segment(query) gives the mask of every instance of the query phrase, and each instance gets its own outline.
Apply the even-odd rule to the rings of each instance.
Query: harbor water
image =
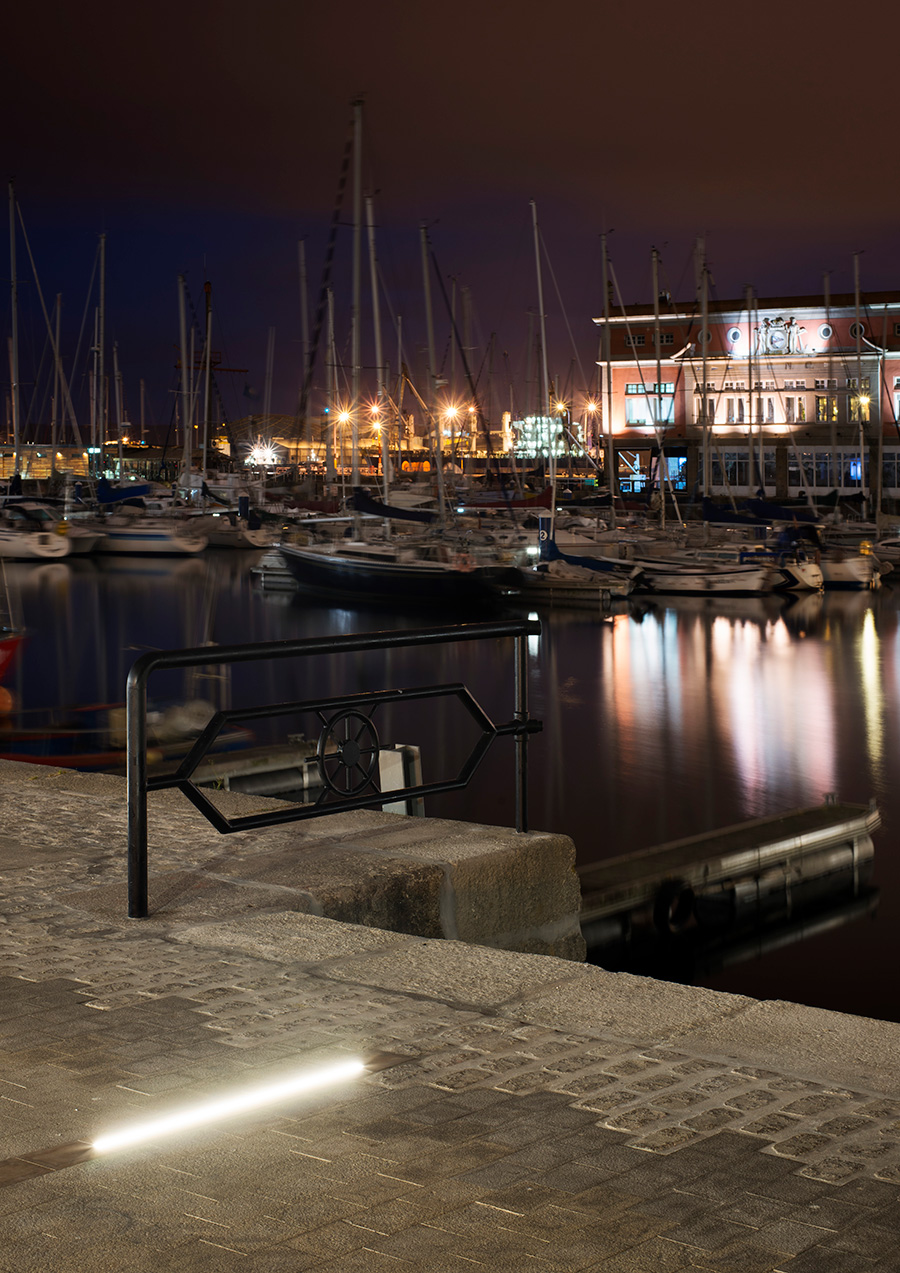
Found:
[[[900,871],[894,842],[900,822],[900,788],[893,771],[900,749],[900,587],[877,590],[782,598],[630,598],[601,611],[541,610],[541,634],[529,638],[529,707],[544,727],[529,743],[529,826],[571,835],[584,864],[827,799],[878,804],[883,822],[875,837],[876,905],[845,915],[798,940],[796,935],[735,959],[699,960],[688,970],[673,952],[671,976],[750,996],[786,1000],[900,1021],[900,995],[891,975],[900,954]],[[251,569],[259,554],[210,550],[187,560],[109,558],[6,566],[11,596],[30,635],[3,684],[12,697],[0,722],[0,743],[24,725],[71,721],[82,707],[122,703],[130,665],[145,650],[426,627],[495,617],[504,610],[456,612],[362,605],[262,587]],[[379,689],[463,682],[495,723],[511,719],[513,707],[512,647],[493,641],[241,665],[228,672],[156,673],[150,685],[152,704],[205,702],[239,708]],[[381,742],[420,746],[425,782],[458,772],[473,744],[471,719],[454,699],[379,707],[377,721]],[[429,798],[427,813],[509,826],[515,822],[513,743],[499,737],[466,790]],[[256,746],[309,731],[310,721],[250,722]]]

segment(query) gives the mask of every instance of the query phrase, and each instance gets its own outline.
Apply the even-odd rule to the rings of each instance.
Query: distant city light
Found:
[[[259,442],[251,450],[247,462],[262,467],[269,467],[274,466],[277,462],[277,453],[274,448],[269,444]]]

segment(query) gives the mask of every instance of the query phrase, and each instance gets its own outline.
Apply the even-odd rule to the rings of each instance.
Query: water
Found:
[[[574,611],[542,612],[543,634],[529,640],[529,708],[545,725],[529,746],[530,826],[570,834],[584,863],[799,806],[819,804],[829,792],[854,803],[876,798],[884,821],[875,838],[879,905],[874,914],[698,979],[714,988],[900,1021],[900,996],[891,978],[900,943],[895,842],[900,816],[900,792],[892,768],[900,752],[900,588],[827,595],[786,602],[776,599],[665,599],[619,602],[607,616]],[[153,563],[119,559],[6,567],[10,583],[32,635],[7,683],[24,715],[46,708],[122,700],[128,668],[145,649],[417,627],[489,616],[333,604],[297,594],[263,592],[249,572],[256,555],[209,551],[198,559]],[[235,667],[227,681],[186,673],[158,674],[150,692],[161,700],[198,697],[234,707],[380,688],[464,681],[496,723],[511,718],[513,706],[511,644],[461,645]],[[383,741],[421,744],[426,782],[459,770],[478,733],[456,701],[379,708],[378,727]],[[513,825],[513,743],[498,738],[467,791],[431,798],[427,810],[434,815]],[[258,740],[271,740],[274,726],[256,722]],[[308,733],[313,721],[290,726]]]

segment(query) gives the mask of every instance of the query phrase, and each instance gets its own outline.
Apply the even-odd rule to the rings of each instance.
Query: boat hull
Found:
[[[653,592],[713,595],[751,595],[772,592],[775,574],[770,567],[745,567],[734,569],[693,570],[680,567],[667,568],[658,564],[635,561],[643,569],[643,585]]]
[[[0,530],[0,558],[14,560],[59,559],[70,555],[71,546],[67,536],[53,531],[46,532],[14,531]]]
[[[279,543],[278,548],[294,580],[305,587],[348,595],[383,597],[401,597],[407,601],[444,601],[483,599],[494,595],[498,586],[512,576],[507,568],[480,567],[464,568],[437,561],[401,560],[363,556],[355,557],[317,546],[303,547]]]
[[[108,525],[105,529],[105,537],[96,550],[103,553],[134,555],[144,554],[181,556],[195,554],[206,548],[208,539],[203,535],[183,534],[169,527],[133,526],[116,527]]]

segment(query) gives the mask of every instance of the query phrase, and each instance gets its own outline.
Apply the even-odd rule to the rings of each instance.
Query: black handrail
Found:
[[[529,720],[527,700],[527,636],[541,633],[539,621],[519,619],[393,632],[378,632],[336,637],[318,637],[226,646],[204,646],[143,654],[132,666],[127,681],[128,915],[139,919],[148,915],[147,793],[152,789],[177,786],[222,832],[282,823],[364,807],[375,807],[401,799],[466,787],[493,737],[510,734],[516,739],[516,830],[527,831],[527,735],[541,730],[541,722]],[[284,808],[231,821],[224,818],[189,779],[226,718],[283,714],[291,709],[333,706],[338,700],[276,705],[217,714],[200,736],[173,776],[149,778],[147,755],[147,683],[154,671],[324,654],[342,654],[381,649],[428,645],[506,637],[515,639],[514,680],[515,709],[512,721],[495,726],[461,684],[413,691],[377,691],[345,697],[347,703],[456,693],[482,728],[483,739],[456,780],[362,795],[315,807]]]

